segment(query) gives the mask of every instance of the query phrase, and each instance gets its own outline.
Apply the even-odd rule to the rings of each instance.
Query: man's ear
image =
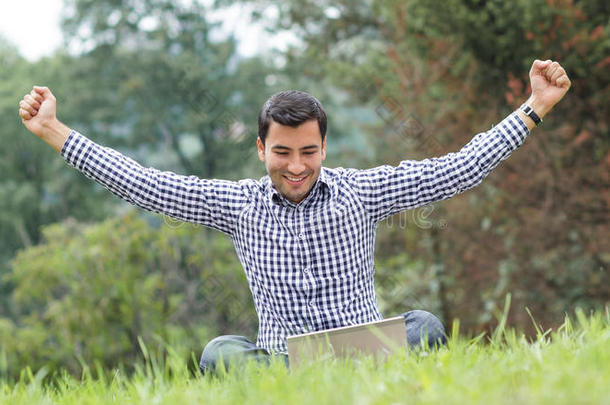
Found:
[[[263,162],[265,161],[265,147],[260,138],[261,137],[257,137],[257,150],[259,159]]]
[[[324,160],[326,156],[326,138],[324,138],[322,142],[321,153],[322,160]]]

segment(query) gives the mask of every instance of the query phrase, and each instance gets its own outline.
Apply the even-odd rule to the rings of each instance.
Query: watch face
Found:
[[[531,106],[525,104],[521,106],[521,110],[528,116],[533,120],[536,125],[539,125],[542,121],[537,114],[536,114]]]

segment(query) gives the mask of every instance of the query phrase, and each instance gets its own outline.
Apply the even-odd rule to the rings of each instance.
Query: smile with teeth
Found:
[[[284,176],[288,181],[290,183],[295,184],[299,184],[303,182],[307,176],[297,177],[288,176]]]

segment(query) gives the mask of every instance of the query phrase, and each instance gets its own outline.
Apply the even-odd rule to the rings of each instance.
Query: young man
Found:
[[[322,168],[326,150],[326,115],[319,102],[307,93],[292,91],[277,93],[265,103],[259,115],[258,154],[269,175],[259,180],[247,179],[235,182],[183,176],[147,168],[111,149],[100,146],[62,124],[56,117],[56,100],[48,88],[36,87],[21,100],[19,113],[25,126],[59,152],[69,164],[125,200],[148,210],[218,229],[231,237],[248,279],[259,320],[259,334],[256,344],[241,336],[221,336],[211,341],[204,349],[200,365],[201,371],[212,370],[221,357],[226,365],[248,357],[265,363],[271,354],[286,355],[286,336],[382,319],[375,297],[373,255],[376,226],[381,220],[401,211],[447,198],[477,185],[495,167],[523,143],[529,132],[569,89],[570,82],[563,68],[556,62],[535,60],[530,71],[532,95],[524,105],[487,132],[478,134],[457,153],[421,161],[403,161],[397,167],[383,166],[366,170]],[[445,342],[443,325],[435,316],[422,310],[404,313],[409,345],[419,345],[422,336],[428,336],[428,345]]]

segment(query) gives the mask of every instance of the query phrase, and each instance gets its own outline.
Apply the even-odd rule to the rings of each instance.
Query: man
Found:
[[[258,156],[264,162],[268,175],[259,180],[228,181],[199,179],[143,167],[114,150],[100,146],[62,124],[56,117],[56,100],[48,88],[36,87],[20,101],[19,113],[25,126],[59,152],[68,163],[130,203],[155,212],[218,229],[231,237],[248,279],[259,320],[259,334],[256,344],[241,336],[221,336],[211,341],[204,349],[200,365],[201,371],[213,370],[221,359],[227,366],[248,357],[265,363],[271,354],[286,355],[286,336],[383,319],[377,307],[373,279],[374,273],[373,256],[376,225],[382,220],[401,211],[447,198],[479,184],[485,176],[523,142],[530,131],[568,91],[571,82],[558,62],[535,60],[530,71],[532,95],[524,105],[487,132],[477,135],[457,153],[421,161],[403,161],[396,167],[385,166],[364,170],[322,168],[326,152],[326,115],[318,100],[305,93],[293,91],[277,93],[265,103],[259,115]],[[424,311],[404,312],[409,346],[419,345],[422,337],[427,336],[429,345],[446,342],[443,326],[435,316]]]

